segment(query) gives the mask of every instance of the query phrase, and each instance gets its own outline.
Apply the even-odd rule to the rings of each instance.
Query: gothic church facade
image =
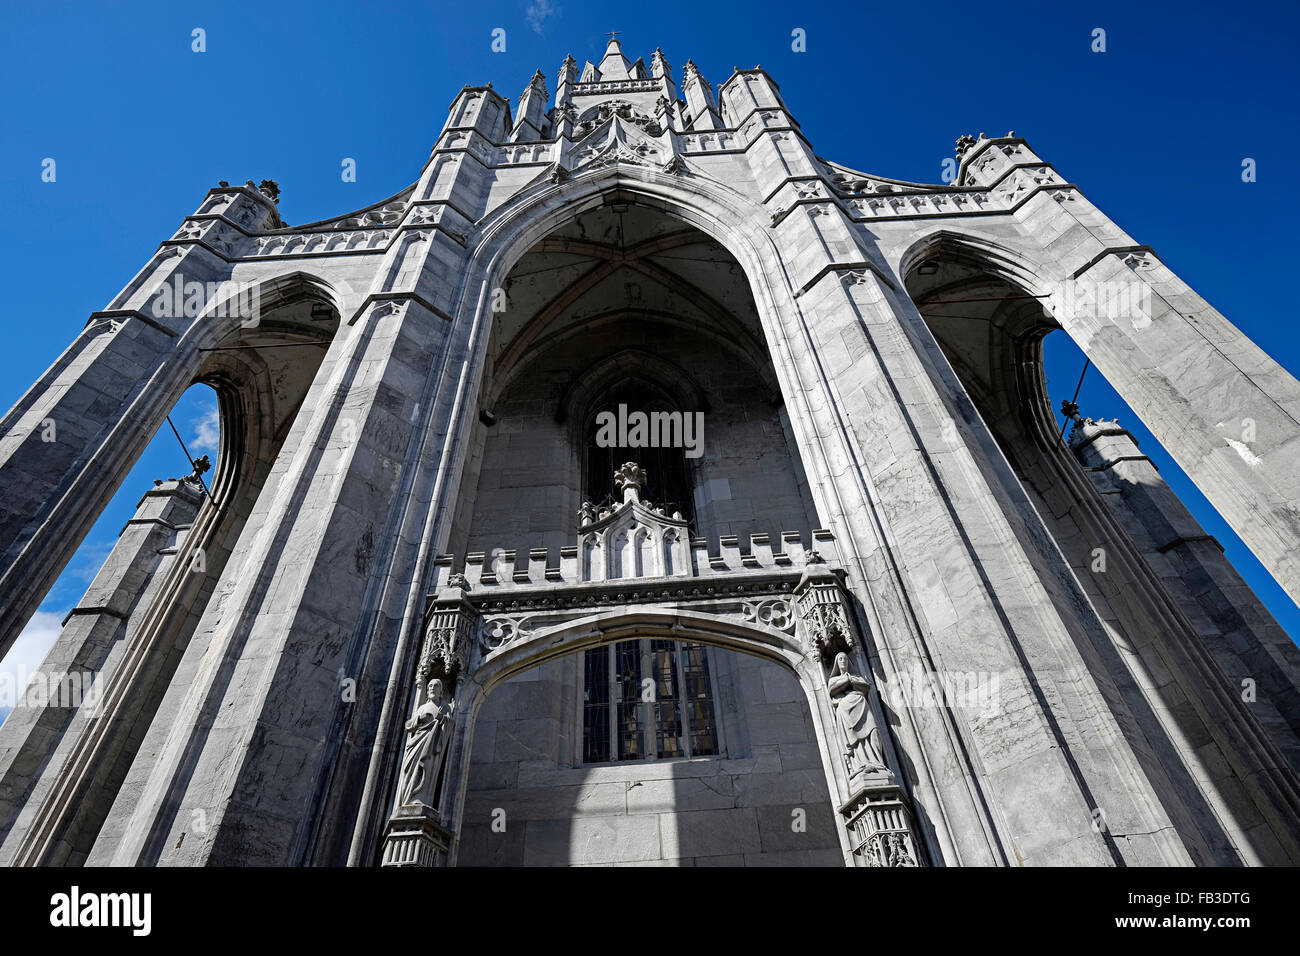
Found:
[[[923,185],[860,172],[818,156],[767,72],[739,69],[715,89],[688,60],[679,83],[661,51],[632,63],[613,39],[597,63],[564,59],[552,94],[539,71],[513,106],[490,86],[461,89],[418,181],[391,198],[338,218],[290,228],[279,217],[276,184],[217,187],[0,422],[0,649],[7,649],[182,392],[203,381],[218,393],[223,433],[215,472],[151,487],[86,595],[68,617],[43,670],[95,675],[95,693],[75,706],[29,695],[0,728],[0,862],[11,865],[775,865],[928,866],[1297,864],[1300,855],[1300,653],[1119,423],[1075,417],[1069,436],[1059,435],[1042,378],[1042,337],[1062,328],[1122,395],[1292,598],[1300,597],[1300,385],[1019,137],[961,138],[953,184]],[[159,306],[194,282],[207,293],[196,308]]]

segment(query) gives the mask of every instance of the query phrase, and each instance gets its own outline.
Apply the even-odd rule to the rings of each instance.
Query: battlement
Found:
[[[799,531],[782,532],[775,543],[767,533],[752,533],[743,549],[739,535],[724,535],[712,539],[694,538],[677,543],[670,534],[657,536],[649,528],[639,542],[635,532],[618,552],[604,545],[621,539],[592,540],[598,536],[584,528],[577,544],[557,549],[540,548],[523,551],[504,549],[466,554],[462,573],[471,593],[501,592],[556,585],[585,585],[604,581],[664,578],[717,578],[754,571],[783,571],[805,567],[813,551],[832,566],[840,562],[835,540],[829,530],[814,528],[808,541]],[[457,565],[456,555],[444,554],[436,558],[435,592],[449,586]],[[665,550],[676,550],[685,560],[666,567]]]

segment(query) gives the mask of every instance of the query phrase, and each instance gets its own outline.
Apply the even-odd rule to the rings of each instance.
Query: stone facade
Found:
[[[539,71],[513,106],[490,86],[462,88],[417,182],[369,208],[301,227],[282,223],[275,184],[217,187],[0,422],[0,648],[7,648],[184,388],[203,380],[221,396],[222,447],[209,494],[176,480],[150,491],[46,663],[95,676],[91,700],[27,699],[0,728],[0,861],[14,865],[844,864],[865,866],[1297,864],[1300,856],[1300,654],[1119,425],[1079,418],[1067,441],[1057,435],[1042,378],[1041,337],[1059,327],[1077,342],[1292,597],[1300,596],[1300,385],[1018,137],[962,137],[953,185],[913,184],[859,172],[817,156],[767,72],[739,69],[715,89],[688,60],[679,84],[663,53],[631,63],[613,39],[597,63],[563,60],[552,97]],[[710,666],[679,706],[709,708],[710,744],[696,753],[670,727],[655,753],[589,749],[603,717],[591,662],[634,644],[656,662],[702,647]],[[602,414],[656,415],[669,441],[596,440]],[[654,738],[671,708],[654,688],[608,719]],[[198,308],[160,308],[160,289],[199,287]]]

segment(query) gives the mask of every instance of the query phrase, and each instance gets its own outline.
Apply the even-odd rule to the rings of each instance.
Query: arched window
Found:
[[[689,521],[693,503],[693,485],[682,444],[654,447],[614,444],[608,445],[601,441],[598,419],[602,412],[607,412],[622,420],[637,412],[650,416],[657,412],[682,416],[682,410],[659,390],[639,381],[629,379],[614,386],[592,405],[586,418],[582,495],[585,500],[599,503],[608,497],[617,499],[614,484],[614,473],[624,462],[634,461],[647,472],[647,484],[641,491],[642,500],[653,502],[657,506],[668,506],[666,510],[679,510]],[[635,437],[620,433],[616,439],[622,440]]]
[[[700,644],[658,639],[636,639],[585,651],[584,665],[583,732],[583,763],[712,756],[721,754],[708,649]]]

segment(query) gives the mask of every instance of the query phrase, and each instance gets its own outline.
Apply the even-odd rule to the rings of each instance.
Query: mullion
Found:
[[[656,638],[637,638],[587,650],[584,663],[583,754],[585,763],[686,758],[719,754],[720,750],[712,690],[711,670],[704,645]],[[652,681],[653,699],[643,700],[643,680]]]

